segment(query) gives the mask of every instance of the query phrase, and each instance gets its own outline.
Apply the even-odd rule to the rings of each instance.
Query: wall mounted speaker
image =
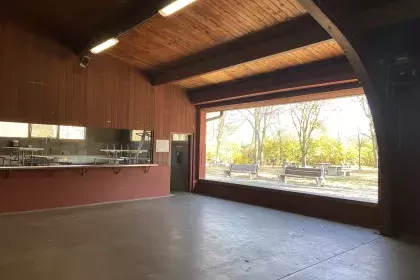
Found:
[[[84,68],[87,68],[90,62],[91,58],[87,55],[86,55],[82,57],[81,56],[80,62],[80,66]]]

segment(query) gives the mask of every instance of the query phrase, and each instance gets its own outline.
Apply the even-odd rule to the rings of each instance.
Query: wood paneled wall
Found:
[[[181,89],[167,85],[154,88],[140,72],[136,69],[105,55],[93,56],[89,67],[85,69],[79,66],[79,58],[67,49],[48,38],[44,38],[18,28],[10,24],[0,22],[0,120],[22,122],[49,124],[60,124],[129,129],[150,129],[156,131],[156,139],[169,139],[171,132],[186,133],[193,133],[195,129],[195,108],[189,102],[185,94]],[[159,163],[167,163],[167,154],[158,155]]]
[[[154,119],[156,123],[154,131],[155,131],[155,139],[170,139],[170,133],[195,133],[195,107],[193,107],[184,91],[177,87],[169,85],[163,85],[154,88],[155,95],[155,114]],[[164,164],[169,160],[169,153],[160,153],[154,156],[155,163]]]

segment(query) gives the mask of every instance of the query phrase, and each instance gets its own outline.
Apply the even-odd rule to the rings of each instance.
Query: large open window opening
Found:
[[[259,187],[278,189],[378,203],[378,156],[376,138],[372,117],[365,95],[349,97],[252,108],[211,113],[207,114],[206,151],[206,170],[205,179]]]

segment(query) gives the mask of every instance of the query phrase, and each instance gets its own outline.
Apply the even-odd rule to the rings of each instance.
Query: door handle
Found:
[[[182,152],[178,151],[176,153],[176,160],[178,164],[181,164],[181,153]]]

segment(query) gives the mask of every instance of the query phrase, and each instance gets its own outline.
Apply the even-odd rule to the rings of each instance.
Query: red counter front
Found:
[[[56,208],[110,202],[165,196],[169,195],[170,191],[170,170],[169,166],[160,166],[156,167],[151,167],[146,174],[146,169],[140,167],[123,169],[117,174],[111,169],[107,168],[103,168],[88,169],[86,174],[82,176],[80,170],[76,169],[68,169],[52,171],[46,170],[23,170],[6,172],[0,170],[0,213],[25,211]]]

